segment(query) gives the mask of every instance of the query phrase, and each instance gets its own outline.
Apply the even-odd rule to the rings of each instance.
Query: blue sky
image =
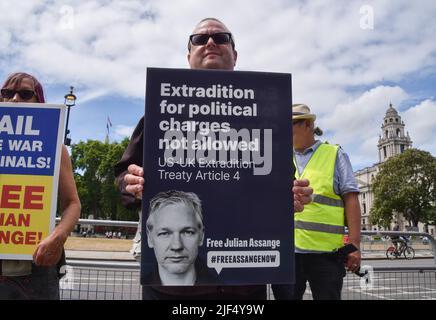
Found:
[[[187,68],[187,38],[196,23],[204,17],[216,17],[222,20],[235,35],[238,54],[237,70],[284,72],[293,74],[293,102],[307,103],[318,116],[317,123],[325,132],[324,140],[341,144],[350,157],[355,170],[374,164],[378,159],[376,145],[383,117],[390,102],[397,108],[413,141],[413,146],[436,154],[436,43],[435,0],[403,1],[340,1],[240,0],[232,1],[156,0],[150,1],[72,0],[68,1],[30,0],[24,1],[0,0],[0,76],[3,80],[11,72],[24,71],[34,74],[43,82],[48,102],[61,103],[70,86],[74,86],[78,99],[70,117],[70,129],[73,142],[90,139],[104,140],[106,133],[106,120],[109,115],[113,125],[110,134],[110,140],[119,140],[130,134],[143,112],[144,104],[146,67]]]

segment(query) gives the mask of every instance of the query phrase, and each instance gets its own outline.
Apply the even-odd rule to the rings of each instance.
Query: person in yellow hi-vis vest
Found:
[[[360,249],[360,222],[361,217],[358,196],[359,191],[348,156],[338,145],[332,145],[315,139],[315,135],[322,136],[322,130],[314,125],[316,117],[305,104],[295,104],[293,108],[293,139],[295,174],[295,179],[308,179],[313,190],[312,202],[305,206],[303,211],[294,213],[295,226],[295,277],[296,281],[294,285],[287,285],[273,286],[274,294],[277,299],[292,299],[301,300],[306,289],[306,283],[309,282],[313,298],[339,300],[341,296],[345,267],[350,271],[355,272],[359,270],[361,259],[360,250],[348,254],[345,260],[335,251],[344,246],[343,237],[346,224],[349,231],[349,240],[356,248]]]

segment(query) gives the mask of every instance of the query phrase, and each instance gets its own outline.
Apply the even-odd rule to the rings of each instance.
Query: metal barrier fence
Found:
[[[73,262],[69,261],[68,265],[67,274],[60,282],[61,290],[61,300],[77,300],[81,299],[92,300],[140,300],[142,296],[140,282],[139,264],[121,263],[115,266],[111,263],[94,262],[96,263]],[[365,277],[360,278],[349,272],[344,279],[342,294],[342,300],[436,300],[436,267],[409,267],[405,268],[379,267],[369,270]],[[312,299],[309,284],[303,299],[307,300]],[[268,286],[268,299],[274,299],[270,286]]]
[[[67,274],[60,282],[61,292],[61,299],[67,300],[76,299],[99,300],[139,300],[143,297],[140,282],[139,263],[131,263],[68,261]],[[436,266],[428,267],[409,267],[405,268],[375,267],[368,272],[367,276],[360,278],[351,273],[347,273],[342,292],[342,300],[382,300],[429,299],[436,300]],[[426,237],[430,243],[433,253],[433,258],[436,265],[436,240],[430,234],[417,232],[385,231],[367,231],[361,230],[361,236],[405,236]],[[117,221],[80,219],[78,223],[90,225],[135,227],[139,223],[130,221]],[[303,299],[312,299],[309,285]],[[270,286],[268,286],[268,299],[274,299]]]
[[[138,264],[119,263],[115,266],[113,263],[95,262],[75,262],[67,261],[67,272],[60,282],[60,296],[62,300],[141,300],[142,294],[140,283],[140,273]]]
[[[364,278],[360,279],[356,276],[346,283],[343,292],[343,299],[364,300],[436,300],[436,267],[431,266],[423,268],[397,268],[387,267],[374,269],[372,275],[368,281]]]
[[[370,270],[367,276],[361,278],[349,272],[344,280],[344,284],[342,292],[342,299],[345,300],[436,300],[436,267],[416,267],[404,268],[378,267]]]
[[[401,231],[371,231],[361,230],[361,236],[379,236],[377,237],[386,236],[390,237],[394,236],[417,237],[425,238],[430,242],[433,253],[434,262],[436,266],[436,239],[431,235],[427,233],[421,232],[413,232],[409,231],[405,232]],[[124,227],[137,227],[139,222],[133,221],[119,221],[107,220],[85,219],[79,219],[77,224],[93,226],[101,226]],[[62,219],[58,217],[56,220],[57,223]]]

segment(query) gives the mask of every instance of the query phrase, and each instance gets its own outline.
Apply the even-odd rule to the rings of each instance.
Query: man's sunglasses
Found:
[[[31,90],[21,89],[23,90],[4,89],[1,89],[1,94],[2,98],[11,99],[15,96],[15,95],[17,92],[21,99],[26,100],[30,100],[35,94],[35,92]]]
[[[220,33],[208,34],[193,34],[189,37],[191,44],[197,46],[201,45],[205,45],[208,42],[209,38],[212,38],[215,44],[219,45],[224,44],[230,43],[232,41],[232,37],[231,33],[225,32],[218,32]]]

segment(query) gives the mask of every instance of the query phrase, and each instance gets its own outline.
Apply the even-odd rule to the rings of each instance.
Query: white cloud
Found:
[[[98,90],[81,90],[80,98],[81,99],[77,101],[78,103],[83,104],[89,101],[91,101],[97,98],[99,98],[105,95],[111,93],[106,89],[102,89]]]
[[[10,63],[18,69],[34,70],[41,76],[64,83],[76,81],[90,87],[105,87],[127,97],[143,97],[145,66],[186,67],[186,46],[187,36],[197,21],[206,16],[218,16],[235,32],[239,56],[238,69],[292,72],[299,81],[295,86],[316,90],[343,89],[351,85],[366,85],[385,79],[400,79],[409,73],[434,63],[436,44],[431,38],[436,32],[436,24],[432,23],[435,4],[430,1],[422,1],[419,6],[409,1],[397,1],[395,5],[388,1],[367,1],[375,10],[375,30],[362,30],[359,25],[362,16],[358,10],[363,4],[359,1],[349,1],[339,6],[327,1],[302,1],[292,4],[279,0],[265,2],[260,0],[240,1],[225,4],[211,0],[203,1],[199,8],[197,1],[178,1],[162,0],[146,1],[132,0],[127,2],[102,0],[84,1],[77,0],[69,2],[70,11],[62,11],[63,4],[54,5],[49,1],[35,1],[8,6],[4,0],[0,6],[0,12],[8,12],[0,22],[0,46],[6,46],[13,38],[14,44],[9,48],[17,54],[8,56]],[[65,28],[65,22],[71,20],[73,28]],[[343,98],[339,91],[336,98]]]
[[[333,138],[341,143],[355,143],[355,136],[349,133],[358,132],[361,139],[368,139],[377,135],[384,115],[389,106],[389,103],[393,103],[394,106],[399,104],[407,98],[407,94],[402,88],[398,87],[379,86],[365,92],[355,99],[338,105],[328,114],[319,120],[321,125],[325,127],[325,131],[330,130],[334,131]]]
[[[339,104],[329,113],[322,117],[317,122],[326,134],[325,138],[331,142],[340,144],[349,154],[353,164],[357,167],[374,163],[378,161],[377,145],[378,137],[381,133],[381,125],[389,103],[393,103],[394,107],[397,106],[408,97],[407,93],[400,87],[396,87],[378,86],[345,103]],[[366,161],[357,159],[366,159]]]
[[[356,99],[344,104],[337,105],[334,109],[331,114],[325,116],[318,120],[319,126],[324,129],[325,135],[325,139],[333,143],[338,143],[343,146],[345,150],[349,155],[354,167],[359,168],[370,165],[379,161],[377,145],[379,136],[382,134],[381,127],[383,119],[390,102],[399,111],[398,106],[408,98],[408,94],[400,87],[393,87],[379,86],[364,93]],[[428,99],[419,104],[410,108],[404,112],[398,112],[405,124],[405,129],[409,134],[413,142],[413,147],[428,151],[434,155],[436,152],[436,123],[435,119],[436,109],[436,101]]]
[[[408,131],[413,142],[413,147],[425,150],[431,152],[432,154],[436,154],[436,122],[435,118],[436,112],[436,101],[428,99],[409,109],[403,113],[403,120],[406,124],[406,130]]]
[[[4,30],[0,30],[0,52],[5,52],[10,45],[11,39],[11,34],[7,32]]]
[[[135,128],[135,127],[132,126],[118,125],[115,128],[115,132],[116,138],[118,138],[122,139],[126,137],[128,137],[130,138]]]
[[[81,91],[81,104],[108,95],[139,99],[144,99],[145,67],[158,67],[183,68],[188,67],[186,56],[187,39],[195,24],[204,17],[216,17],[222,20],[235,35],[238,54],[237,70],[252,70],[293,73],[293,101],[306,103],[315,109],[319,117],[320,125],[329,130],[327,137],[353,151],[351,158],[377,160],[376,145],[371,146],[378,137],[381,121],[390,101],[397,105],[409,97],[398,85],[382,86],[381,83],[393,83],[406,79],[412,74],[435,69],[436,61],[436,25],[433,21],[436,4],[433,0],[410,1],[406,0],[346,1],[338,5],[336,1],[314,0],[309,1],[263,0],[218,1],[205,0],[200,3],[196,0],[133,0],[127,1],[105,0],[71,0],[66,3],[59,3],[48,0],[33,0],[14,2],[1,0],[0,12],[5,13],[0,20],[0,75],[3,80],[8,73],[21,70],[36,74],[44,82],[66,87],[72,84]],[[374,9],[374,29],[365,30],[360,27],[362,16],[359,10],[365,4]],[[415,128],[410,127],[412,140],[425,145],[424,130],[426,124]],[[127,128],[120,128],[120,136],[129,136]],[[416,108],[429,111],[429,107],[422,104]],[[411,132],[417,129],[416,138]],[[125,113],[124,106],[118,111]]]

